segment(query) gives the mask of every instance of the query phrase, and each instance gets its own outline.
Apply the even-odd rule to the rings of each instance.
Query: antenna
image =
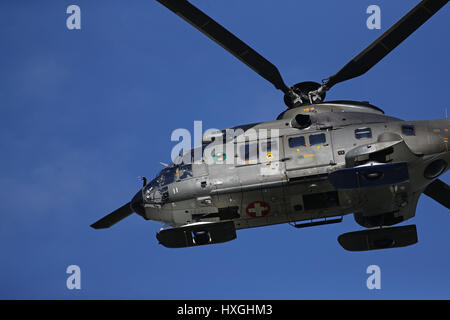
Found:
[[[143,187],[145,187],[147,183],[147,178],[144,176],[139,176],[138,179],[143,181]]]

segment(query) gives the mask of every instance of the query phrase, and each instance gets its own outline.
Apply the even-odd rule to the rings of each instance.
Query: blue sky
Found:
[[[298,230],[285,225],[239,231],[238,240],[214,246],[173,250],[158,245],[154,235],[162,225],[134,215],[108,230],[93,231],[89,224],[130,200],[140,186],[136,176],[153,177],[161,168],[159,161],[168,162],[174,142],[170,141],[171,132],[178,127],[193,130],[193,120],[202,120],[205,128],[220,128],[273,119],[285,109],[281,93],[232,56],[157,2],[149,0],[45,1],[6,0],[0,2],[0,151],[0,253],[0,299],[343,299],[450,298],[450,215],[448,210],[425,196],[420,198],[416,217],[404,224],[417,223],[420,243],[408,248],[360,253],[345,252],[336,241],[338,234],[361,229],[349,214],[341,224]],[[415,5],[417,0],[278,1],[268,0],[195,0],[195,4],[245,41],[277,66],[288,84],[309,80],[319,81],[333,74]],[[367,100],[394,116],[408,120],[443,119],[445,107],[450,108],[448,94],[450,9],[448,5],[363,77],[336,85],[328,95],[328,100],[343,99]],[[367,30],[365,9],[372,4],[381,6],[382,30]],[[73,264],[79,265],[82,273],[82,290],[66,289],[66,267]],[[66,29],[66,8],[73,3],[81,7],[82,30]],[[373,263],[381,267],[381,290],[366,289],[366,268]],[[448,174],[442,179],[449,183]]]

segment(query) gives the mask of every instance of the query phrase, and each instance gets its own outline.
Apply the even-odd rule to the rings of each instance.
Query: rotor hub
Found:
[[[305,81],[307,82],[302,82],[298,83],[291,87],[292,91],[300,97],[301,101],[299,102],[293,103],[291,98],[288,94],[284,96],[284,101],[288,108],[292,108],[297,107],[303,105],[322,102],[325,98],[326,94],[325,90],[318,90],[322,87],[320,83],[309,81]]]

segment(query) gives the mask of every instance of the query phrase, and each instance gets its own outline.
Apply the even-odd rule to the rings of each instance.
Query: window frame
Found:
[[[279,150],[278,144],[278,140],[274,139],[267,139],[269,140],[264,140],[260,141],[260,151],[263,153],[271,153]],[[268,147],[269,145],[269,149]]]
[[[323,145],[327,143],[327,138],[325,133],[316,133],[318,134],[313,134],[309,135],[308,140],[308,141],[311,147],[312,146]],[[312,137],[318,137],[321,136],[323,137],[323,141],[312,143],[311,138]]]
[[[239,158],[246,163],[253,163],[254,161],[258,162],[259,158],[259,154],[260,150],[259,149],[259,145],[258,141],[253,141],[251,142],[247,142],[244,144],[240,144],[238,150],[239,148],[238,154],[239,152]],[[250,146],[256,146],[256,152],[255,157],[250,158]],[[248,153],[246,149],[246,148],[248,147]],[[243,151],[242,153],[243,149],[244,147],[244,153]]]
[[[354,135],[357,140],[366,139],[372,139],[373,135],[372,133],[372,129],[369,127],[363,127],[361,128],[356,128],[354,131]],[[371,134],[368,137],[367,133]]]
[[[415,136],[416,134],[415,126],[414,125],[404,124],[401,127],[401,131],[403,135],[408,136]],[[410,131],[408,133],[408,130],[412,130]]]
[[[288,144],[289,148],[293,149],[295,148],[302,147],[306,147],[306,140],[305,136],[301,135],[302,136],[298,136],[288,137]],[[293,139],[298,139],[303,140],[303,145],[299,144],[293,145],[291,144],[291,140],[295,140]]]

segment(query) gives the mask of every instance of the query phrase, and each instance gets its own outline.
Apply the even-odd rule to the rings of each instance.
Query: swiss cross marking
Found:
[[[246,213],[250,216],[255,218],[258,217],[263,217],[267,215],[270,211],[270,205],[262,201],[255,201],[251,203],[246,207]]]

